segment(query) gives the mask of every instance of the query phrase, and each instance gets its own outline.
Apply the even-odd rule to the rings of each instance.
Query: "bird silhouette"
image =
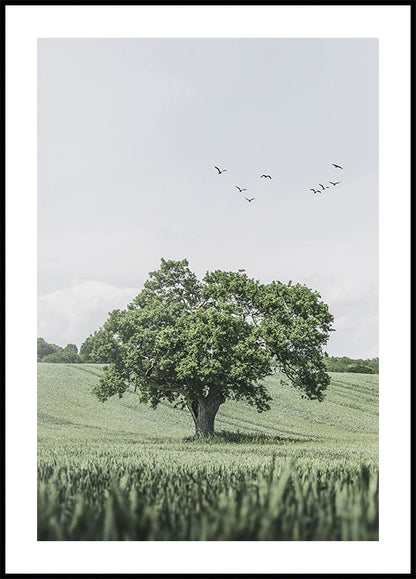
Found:
[[[329,183],[330,183],[334,186],[340,183],[341,182],[333,182],[329,181]]]
[[[239,191],[240,192],[246,191],[248,189],[242,188],[238,187],[240,186],[235,186]]]
[[[226,169],[220,170],[217,166],[214,166],[217,170],[219,174],[223,173],[224,172],[228,170]]]
[[[251,199],[247,198],[244,198],[249,202],[250,202],[254,200],[256,198],[249,198]]]
[[[262,177],[271,179],[271,176],[269,175],[264,174],[259,177],[262,178]]]
[[[342,169],[344,168],[336,164],[332,163],[332,165],[336,168]]]
[[[314,194],[319,193],[321,192],[314,189],[309,189],[312,191],[313,191]]]
[[[328,189],[330,187],[325,187],[323,184],[319,183],[319,184],[322,188],[322,190]]]

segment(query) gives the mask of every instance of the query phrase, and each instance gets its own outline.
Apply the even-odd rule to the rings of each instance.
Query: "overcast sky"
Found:
[[[41,39],[38,48],[38,335],[55,344],[80,343],[103,324],[110,310],[124,307],[139,292],[150,271],[159,268],[160,259],[188,259],[191,267],[200,277],[208,270],[245,268],[248,275],[266,283],[274,279],[304,283],[320,293],[336,319],[327,350],[330,355],[365,357],[378,356],[378,41],[373,39]],[[321,189],[319,182],[330,188],[316,195],[309,188]],[[220,176],[213,165],[228,169]],[[262,173],[270,174],[272,179],[259,178]],[[241,194],[235,185],[248,189]]]

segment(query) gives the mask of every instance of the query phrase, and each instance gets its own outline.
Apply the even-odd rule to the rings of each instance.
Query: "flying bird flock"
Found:
[[[318,183],[319,187],[321,187],[321,189],[317,189],[313,188],[310,189],[314,194],[321,193],[326,189],[328,189],[331,187],[324,185],[326,184]],[[328,183],[334,187],[335,186],[341,183],[340,181],[328,181]],[[334,168],[343,170],[343,167],[337,164],[333,163],[331,164]]]
[[[310,190],[315,194],[321,193],[327,189],[330,189],[330,187],[323,183],[318,183],[320,189],[311,188]],[[217,171],[219,176],[220,175],[228,170],[226,169],[221,169],[217,166],[213,166]],[[247,191],[247,188],[243,188],[237,185],[233,187],[237,188],[240,193]],[[271,175],[267,174],[263,174],[259,177],[270,180],[272,179]],[[340,181],[327,181],[333,187],[341,183]],[[332,165],[335,169],[343,170],[343,167],[333,162]],[[250,203],[256,198],[254,197],[245,197],[245,200]]]
[[[217,171],[219,175],[228,170],[226,169],[221,169],[217,166],[213,166]],[[235,189],[236,187],[240,193],[247,191],[247,188],[243,188],[237,185],[235,185]],[[259,178],[265,178],[270,180],[273,178],[269,175],[263,174],[259,176],[261,177]],[[256,198],[254,197],[245,197],[245,200],[250,203]]]

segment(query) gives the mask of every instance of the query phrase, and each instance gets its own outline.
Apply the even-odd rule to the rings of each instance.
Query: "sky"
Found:
[[[80,346],[87,336],[100,327],[114,308],[124,308],[138,294],[150,272],[159,268],[161,259],[188,259],[190,267],[200,278],[208,271],[245,269],[248,275],[265,283],[275,280],[301,282],[319,292],[334,316],[334,329],[326,348],[329,355],[368,358],[378,356],[378,40],[372,39],[39,39],[38,49],[38,335],[61,346],[71,342]],[[315,195],[310,189],[320,190],[319,182],[329,188]],[[228,169],[220,175],[214,166]],[[235,186],[248,189],[241,194]],[[259,177],[269,173],[271,180]]]

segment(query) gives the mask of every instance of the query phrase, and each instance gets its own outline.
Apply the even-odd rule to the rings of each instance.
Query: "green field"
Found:
[[[266,382],[273,399],[271,411],[260,414],[247,404],[230,401],[221,406],[215,424],[218,435],[204,440],[193,440],[193,421],[188,412],[163,403],[155,410],[139,404],[134,392],[127,392],[122,399],[111,399],[102,404],[90,392],[102,372],[102,366],[93,364],[39,364],[38,369],[38,540],[378,540],[378,375],[334,373],[324,402],[303,400],[298,392],[273,375]]]

